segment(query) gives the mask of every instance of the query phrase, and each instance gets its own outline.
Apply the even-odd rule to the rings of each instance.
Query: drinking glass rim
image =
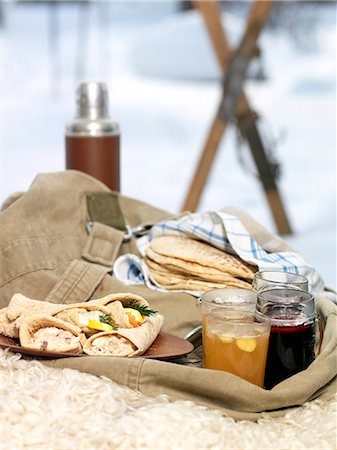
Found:
[[[263,274],[273,274],[277,273],[289,275],[301,279],[303,283],[309,283],[308,279],[304,276],[297,273],[293,272],[278,270],[262,270],[264,271],[259,271],[254,274],[254,278],[258,278],[262,280],[269,281],[274,283],[278,283],[283,284],[291,283],[291,281],[284,281],[272,280],[265,278],[263,278]]]
[[[270,317],[271,328],[272,327],[276,327],[282,328],[311,325],[315,322],[315,315],[309,317],[299,316],[294,316],[294,318],[278,318]]]
[[[257,293],[257,305],[261,301],[265,302],[269,302],[277,304],[281,304],[286,302],[289,305],[293,305],[301,303],[306,302],[314,301],[315,298],[313,294],[303,290],[290,287],[291,288],[285,289],[279,288],[275,288],[267,289],[261,292]],[[297,294],[300,293],[304,295],[300,299],[295,301],[291,301],[291,297],[285,297],[280,295],[273,299],[267,298],[263,298],[267,295],[273,293],[271,292],[278,293],[283,293],[288,291],[292,291]]]
[[[229,316],[221,317],[221,321],[228,323],[228,322],[232,323],[236,325],[248,326],[252,326],[258,324],[266,326],[270,328],[272,323],[272,319],[267,315],[263,314],[256,310],[250,311],[240,311],[242,314],[242,316],[237,316],[231,317]],[[254,320],[245,320],[245,318],[251,318]],[[232,310],[235,312],[235,309]]]
[[[251,290],[240,288],[222,288],[218,289],[213,289],[204,293],[198,298],[201,303],[206,303],[210,305],[214,305],[218,307],[230,308],[237,307],[239,308],[248,305],[252,305],[256,303],[256,294]],[[219,295],[219,299],[222,291],[229,291],[227,290],[236,291],[241,291],[236,295],[240,297],[240,292],[248,297],[246,299],[242,299],[242,301],[238,302],[227,300],[222,299],[224,303],[214,301],[214,299],[208,299],[205,297],[211,294],[215,295],[217,292]],[[234,292],[232,296],[235,296]]]
[[[255,310],[253,314],[254,314],[255,319],[259,319],[256,321],[259,323],[267,323],[270,327],[271,325],[272,319],[268,316],[263,314],[260,312],[256,310]],[[254,323],[256,323],[255,321]]]

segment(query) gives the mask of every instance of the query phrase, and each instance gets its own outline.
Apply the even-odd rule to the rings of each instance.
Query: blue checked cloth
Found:
[[[256,265],[260,271],[273,270],[296,273],[306,277],[309,282],[311,292],[318,293],[324,291],[324,281],[316,270],[310,265],[305,260],[301,255],[293,251],[271,251],[263,247],[252,237],[238,217],[224,212],[211,212],[187,214],[179,219],[166,221],[155,224],[148,235],[137,239],[137,245],[141,255],[145,256],[146,249],[153,238],[165,235],[174,235],[195,238],[210,244],[219,249],[238,256],[249,264]],[[113,269],[115,277],[126,284],[144,284],[153,289],[165,291],[153,283],[145,266],[140,258],[132,254],[127,254],[118,258],[115,262]],[[197,295],[199,293],[187,291]],[[280,238],[274,238],[280,242]]]

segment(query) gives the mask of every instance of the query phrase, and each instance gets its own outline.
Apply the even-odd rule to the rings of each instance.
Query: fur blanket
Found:
[[[47,368],[37,361],[22,360],[21,355],[0,349],[1,385],[1,440],[3,449],[55,449],[59,450],[78,449],[252,449],[336,449],[337,395],[329,401],[316,400],[289,412],[282,418],[262,418],[258,422],[238,421],[223,416],[217,411],[198,406],[190,402],[178,401],[172,402],[166,397],[149,398],[106,379],[68,369],[55,369]]]

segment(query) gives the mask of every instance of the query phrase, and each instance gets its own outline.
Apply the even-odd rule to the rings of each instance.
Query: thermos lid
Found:
[[[110,135],[115,135],[119,134],[119,129],[118,124],[112,121],[109,116],[109,110],[108,106],[109,102],[108,97],[108,89],[105,82],[90,81],[88,82],[80,82],[77,87],[76,92],[76,118],[66,126],[66,133],[69,135],[91,136]]]
[[[100,82],[91,81],[89,82],[83,82],[78,85],[76,92],[77,113],[77,117],[83,118],[87,117],[92,119],[101,118],[105,118],[109,117],[108,110],[108,91],[106,83]]]

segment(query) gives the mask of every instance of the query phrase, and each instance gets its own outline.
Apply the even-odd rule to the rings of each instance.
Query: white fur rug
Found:
[[[0,349],[1,422],[1,441],[3,450],[26,449],[56,450],[99,449],[267,449],[336,449],[337,397],[327,402],[317,400],[288,412],[286,416],[276,419],[264,418],[257,423],[246,421],[236,421],[222,416],[219,412],[197,406],[190,402],[171,402],[164,396],[150,398],[108,380],[68,369],[50,369],[35,361],[20,360],[20,354],[14,354]]]

